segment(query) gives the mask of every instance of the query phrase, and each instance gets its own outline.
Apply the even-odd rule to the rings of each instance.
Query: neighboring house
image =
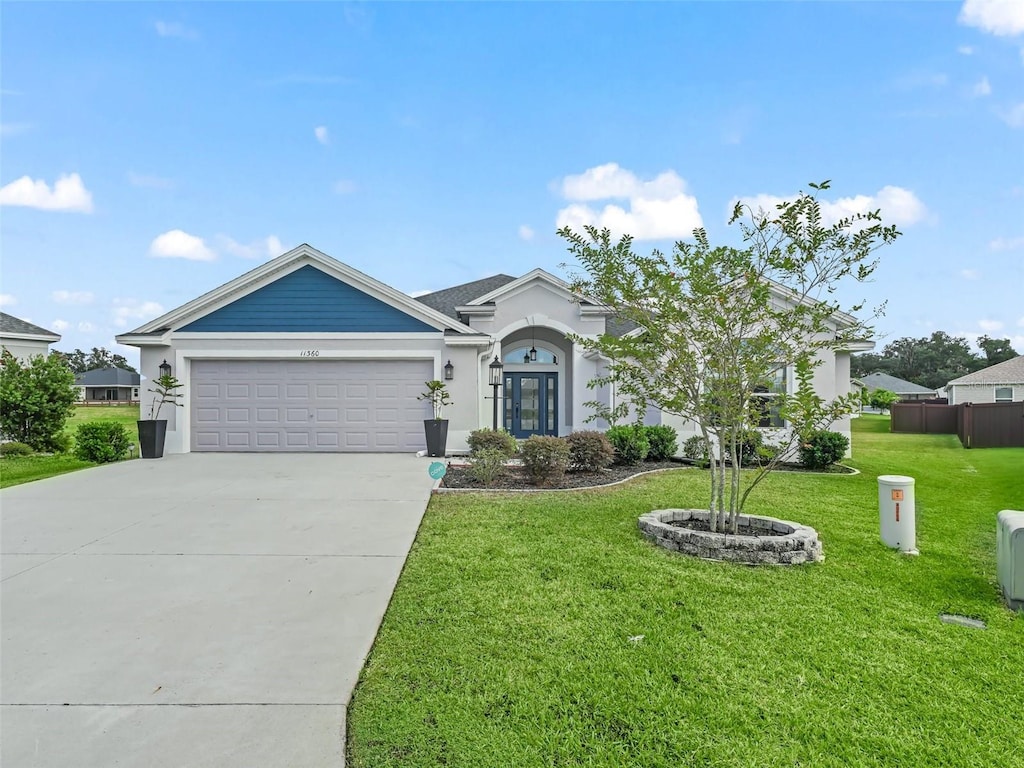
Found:
[[[589,390],[588,382],[606,371],[606,360],[573,344],[566,336],[628,333],[633,326],[615,322],[608,308],[576,299],[565,282],[538,268],[519,278],[500,275],[412,298],[304,244],[218,288],[116,339],[141,349],[141,373],[152,380],[165,360],[182,384],[183,408],[168,408],[167,452],[214,451],[413,451],[425,448],[423,420],[432,414],[427,403],[417,399],[428,379],[445,379],[446,365],[451,364],[448,450],[464,450],[470,431],[493,424],[489,366],[496,356],[503,364],[498,423],[518,437],[540,434],[562,435],[593,426],[587,400],[614,403],[614,387]],[[827,399],[849,392],[849,351],[829,355],[815,372],[815,389]],[[653,411],[647,414],[648,424],[663,421],[691,433],[694,428]],[[792,370],[780,369],[775,385],[794,391]],[[849,435],[848,419],[834,426]],[[872,342],[863,342],[855,351],[873,348]]]
[[[49,352],[49,346],[61,339],[60,335],[0,311],[0,346],[22,361],[26,361],[30,358],[39,355],[47,356]]]
[[[986,368],[950,381],[945,388],[950,404],[974,403],[1013,402],[1024,401],[1024,354],[1015,358],[990,366]]]
[[[869,395],[873,392],[880,389],[891,391],[898,395],[902,401],[926,400],[942,397],[937,391],[884,373],[877,372],[861,377],[859,380],[866,389]]]
[[[114,367],[96,369],[76,374],[75,379],[75,385],[79,390],[79,401],[90,402],[137,403],[140,399],[140,374]]]

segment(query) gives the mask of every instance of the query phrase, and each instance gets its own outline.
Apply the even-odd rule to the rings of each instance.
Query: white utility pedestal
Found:
[[[1005,599],[1010,608],[1024,611],[1024,511],[1014,510],[1003,510],[997,514],[997,570],[998,580]]]
[[[881,536],[883,542],[889,547],[898,549],[904,553],[915,555],[919,554],[916,548],[915,491],[915,481],[912,477],[893,475],[878,476],[879,501]]]

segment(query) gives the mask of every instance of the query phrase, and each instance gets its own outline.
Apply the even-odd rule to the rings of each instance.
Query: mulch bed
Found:
[[[688,464],[676,461],[665,461],[661,462],[645,462],[635,466],[615,465],[599,472],[570,471],[561,478],[541,488],[533,483],[521,466],[508,466],[501,477],[489,486],[485,486],[474,479],[465,465],[450,463],[441,484],[445,488],[484,490],[543,490],[576,489],[609,485],[652,470],[689,468]]]
[[[617,464],[599,472],[570,471],[565,474],[562,478],[542,487],[535,485],[520,465],[506,466],[504,473],[491,486],[485,486],[472,477],[465,463],[449,463],[446,474],[441,483],[442,488],[497,491],[549,490],[578,489],[605,486],[625,480],[642,473],[656,470],[694,468],[692,464],[686,461],[671,460],[658,462],[644,462],[638,465],[627,466]],[[836,474],[853,474],[852,470],[839,464],[824,470],[815,471]],[[797,465],[786,464],[779,467],[776,471],[811,472]]]

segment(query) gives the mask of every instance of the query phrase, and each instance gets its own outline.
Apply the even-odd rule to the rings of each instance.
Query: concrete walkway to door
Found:
[[[131,766],[162,767],[343,766],[345,709],[421,520],[432,487],[427,460],[407,455],[307,454],[194,454],[123,462],[11,488],[2,492],[0,655],[0,764],[7,766]]]

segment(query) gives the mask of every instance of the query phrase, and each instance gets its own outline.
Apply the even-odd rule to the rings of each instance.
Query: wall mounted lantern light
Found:
[[[444,367],[444,378],[447,382],[453,380],[454,374],[454,368],[450,359]]]
[[[489,366],[489,381],[490,385],[493,389],[493,429],[498,430],[498,388],[501,386],[503,377],[503,365],[496,354],[493,361]]]
[[[167,363],[166,358],[158,368],[161,376],[170,376],[172,372],[171,365]]]

